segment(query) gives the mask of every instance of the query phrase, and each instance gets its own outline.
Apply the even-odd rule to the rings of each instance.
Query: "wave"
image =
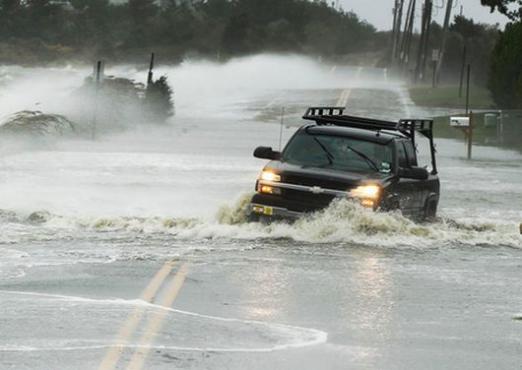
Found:
[[[349,201],[334,201],[328,209],[305,216],[293,223],[275,222],[268,224],[247,222],[250,195],[246,194],[238,200],[235,205],[223,205],[212,220],[192,218],[144,217],[73,217],[56,215],[44,210],[23,215],[8,211],[0,211],[0,222],[61,231],[61,235],[77,236],[76,231],[86,231],[92,233],[104,233],[119,232],[137,234],[162,234],[177,240],[199,240],[210,239],[233,240],[276,240],[285,239],[296,242],[319,244],[331,243],[391,247],[397,246],[416,247],[428,247],[450,245],[504,246],[518,248],[522,248],[522,236],[519,232],[519,226],[516,222],[492,220],[480,221],[471,219],[459,220],[443,217],[432,223],[416,223],[396,212],[374,212]]]

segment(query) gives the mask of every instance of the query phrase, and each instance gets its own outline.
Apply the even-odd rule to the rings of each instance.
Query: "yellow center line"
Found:
[[[144,333],[141,338],[138,347],[134,353],[127,368],[129,370],[141,370],[150,351],[152,343],[163,324],[165,317],[170,313],[166,310],[162,310],[153,315],[149,320]],[[166,289],[165,295],[159,304],[162,306],[170,308],[174,302],[182,287],[188,272],[188,264],[183,264],[175,275]]]
[[[348,101],[351,94],[351,89],[346,89],[342,91],[336,104],[337,107],[346,107]]]
[[[140,322],[145,312],[146,307],[137,307],[128,317],[126,321],[119,331],[114,341],[114,345],[110,347],[98,368],[100,370],[107,370],[114,369],[121,356],[125,346]],[[175,265],[176,261],[168,261],[163,266],[155,275],[143,292],[140,298],[141,299],[147,302],[152,302],[163,282],[168,276]]]
[[[352,89],[344,89],[341,93],[337,101],[336,107],[346,107],[347,103],[350,98],[352,91]],[[363,67],[358,67],[355,76],[355,80],[359,80]]]

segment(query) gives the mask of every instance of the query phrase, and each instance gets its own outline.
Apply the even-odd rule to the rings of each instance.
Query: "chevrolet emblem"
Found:
[[[324,192],[324,191],[321,187],[315,186],[314,185],[311,189],[311,192],[315,194],[320,194]]]

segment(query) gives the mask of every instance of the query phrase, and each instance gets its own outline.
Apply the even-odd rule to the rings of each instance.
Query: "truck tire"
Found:
[[[434,197],[428,198],[425,204],[424,211],[423,220],[426,222],[431,222],[435,221],[437,212],[438,203],[438,199]]]

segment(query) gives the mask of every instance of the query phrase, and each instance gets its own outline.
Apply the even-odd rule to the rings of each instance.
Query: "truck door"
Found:
[[[427,181],[425,180],[413,180],[415,183],[415,189],[414,193],[412,197],[414,203],[412,206],[419,212],[423,212],[425,203],[428,194]],[[418,162],[416,152],[416,150],[411,140],[407,140],[403,142],[405,148],[408,165],[410,167],[418,167]]]
[[[399,203],[402,211],[405,215],[412,216],[418,211],[418,205],[420,201],[419,187],[420,183],[419,180],[404,178],[400,177],[398,181],[397,188],[397,192],[399,195]],[[409,141],[401,140],[397,142],[397,152],[399,168],[408,168],[412,166],[416,166],[417,162],[412,143]],[[409,149],[410,153],[408,157],[408,152],[406,148],[409,143],[410,147]]]

